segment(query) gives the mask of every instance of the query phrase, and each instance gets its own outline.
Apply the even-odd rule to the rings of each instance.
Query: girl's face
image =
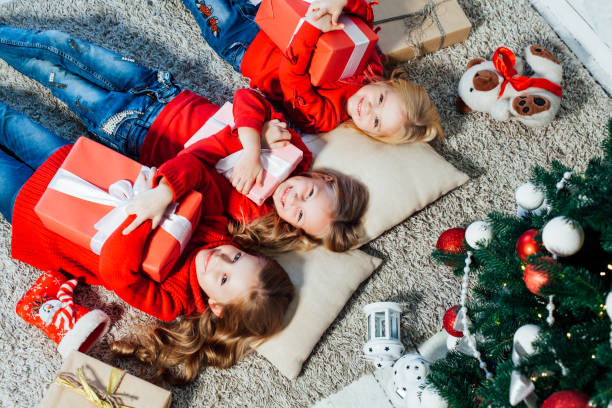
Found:
[[[198,282],[201,288],[208,297],[209,306],[214,313],[220,316],[220,309],[216,308],[223,304],[229,304],[243,297],[259,285],[259,273],[267,261],[262,258],[248,254],[232,245],[224,245],[215,248],[203,249],[196,255],[196,269]]]
[[[403,101],[398,91],[389,84],[379,82],[365,85],[349,98],[347,102],[347,112],[357,127],[372,137],[383,138],[386,136],[393,136],[400,132],[404,132],[407,116],[404,107]]]
[[[275,207],[279,216],[293,226],[304,231],[308,234],[317,237],[324,235],[332,221],[337,206],[334,192],[328,182],[333,179],[330,176],[312,172],[311,177],[297,176],[289,178],[279,185],[272,196]]]

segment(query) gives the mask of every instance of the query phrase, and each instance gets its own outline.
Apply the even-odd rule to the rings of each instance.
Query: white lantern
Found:
[[[363,351],[366,359],[370,360],[379,368],[388,367],[401,357],[404,351],[404,347],[400,340],[400,319],[402,308],[398,303],[392,302],[379,302],[366,305],[363,309],[367,317],[367,340],[363,347]]]

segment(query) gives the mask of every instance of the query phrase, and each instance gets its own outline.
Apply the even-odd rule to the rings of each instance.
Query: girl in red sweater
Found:
[[[0,209],[7,220],[12,221],[12,256],[39,269],[67,274],[91,284],[105,286],[131,305],[162,320],[171,321],[180,315],[189,316],[169,326],[150,328],[132,339],[115,344],[113,349],[124,354],[133,354],[156,367],[160,376],[171,367],[182,365],[175,379],[179,381],[192,381],[201,364],[227,367],[237,361],[253,346],[279,331],[283,326],[284,315],[293,296],[293,286],[287,274],[276,261],[244,252],[233,244],[227,233],[227,220],[223,215],[223,203],[217,186],[209,171],[200,172],[200,186],[204,192],[205,202],[201,218],[185,251],[166,279],[160,283],[153,281],[140,270],[146,238],[151,230],[151,222],[147,222],[127,235],[122,232],[135,217],[130,217],[106,241],[99,256],[44,227],[33,209],[73,145],[0,103],[0,176],[3,181],[0,191]],[[167,201],[172,200],[172,192],[159,173],[151,182],[160,184],[138,196],[142,204],[155,191],[164,193]],[[17,313],[24,312],[30,309],[27,305]],[[33,323],[42,325],[42,321],[34,319]]]
[[[261,30],[253,20],[258,8],[248,0],[182,0],[192,13],[207,43],[224,59],[251,81],[250,86],[264,92],[272,101],[282,105],[294,123],[306,132],[313,133],[329,131],[341,123],[347,121],[369,136],[386,143],[405,143],[419,141],[430,141],[444,136],[437,110],[423,87],[408,80],[408,76],[404,69],[394,71],[389,79],[385,80],[379,54],[374,52],[365,69],[350,78],[314,87],[307,72],[318,38],[326,32],[343,28],[337,21],[341,11],[358,16],[372,27],[374,18],[371,6],[364,0],[320,0],[311,2],[308,16],[295,32],[290,44],[284,52]]]
[[[203,97],[181,89],[173,83],[171,74],[143,66],[103,48],[58,31],[34,31],[0,25],[0,57],[18,70],[45,85],[72,109],[102,143],[149,166],[158,166],[175,156],[213,120],[219,107]],[[287,128],[283,118],[259,92],[247,89],[235,92],[233,105],[234,129],[227,126],[216,134],[189,146],[185,152],[206,152],[205,156],[190,160],[186,154],[181,161],[184,167],[174,166],[168,176],[174,192],[180,194],[192,188],[202,188],[200,172],[189,173],[188,169],[193,163],[198,169],[202,158],[213,167],[219,159],[243,149],[240,160],[234,168],[230,184],[221,174],[209,174],[220,190],[226,213],[239,223],[231,229],[245,249],[284,251],[321,243],[334,251],[343,251],[357,244],[360,221],[367,205],[367,191],[361,183],[340,173],[324,170],[290,178],[278,188],[275,198],[258,207],[244,196],[261,177],[262,168],[259,158],[262,132],[266,123],[271,135],[270,143],[281,143],[288,140],[303,151],[303,159],[293,174],[302,174],[308,170],[313,157],[296,132]]]

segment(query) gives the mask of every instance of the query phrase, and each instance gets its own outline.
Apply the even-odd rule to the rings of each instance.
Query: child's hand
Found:
[[[242,194],[247,195],[255,182],[258,186],[262,184],[263,170],[260,160],[260,150],[252,150],[244,149],[236,165],[234,166],[230,180],[234,188]]]
[[[291,138],[291,133],[287,129],[287,124],[277,119],[272,119],[272,120],[265,122],[262,129],[262,147],[272,149],[276,148],[280,148],[286,146]]]
[[[129,203],[126,207],[127,214],[135,214],[137,215],[133,222],[123,230],[123,234],[127,235],[148,219],[152,219],[152,229],[155,229],[159,224],[168,206],[172,201],[173,197],[173,193],[170,187],[164,178],[159,185],[153,189],[147,190],[136,195]]]
[[[314,21],[318,20],[322,17],[327,14],[331,16],[331,23],[334,27],[338,25],[338,19],[343,9],[347,5],[347,0],[316,0],[311,3],[307,12],[309,16],[312,12],[312,17]]]
[[[315,27],[320,30],[324,33],[332,31],[344,29],[344,24],[332,24],[332,18],[331,14],[325,14],[320,16],[316,19],[313,17],[318,14],[313,14],[311,15],[307,15],[306,20]]]

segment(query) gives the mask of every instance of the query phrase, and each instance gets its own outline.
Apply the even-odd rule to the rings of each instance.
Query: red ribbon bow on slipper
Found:
[[[530,87],[540,88],[551,92],[562,98],[562,87],[544,78],[532,78],[521,76],[516,76],[517,72],[514,68],[516,57],[512,51],[504,47],[499,47],[494,54],[492,60],[496,69],[504,78],[498,97],[498,100],[503,94],[506,86],[509,82],[518,91],[524,90]]]

